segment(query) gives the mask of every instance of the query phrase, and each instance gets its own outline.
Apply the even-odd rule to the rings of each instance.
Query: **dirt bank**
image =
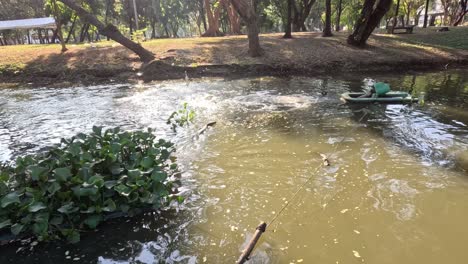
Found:
[[[59,45],[37,45],[0,47],[0,81],[4,86],[27,85],[76,85],[103,82],[119,82],[145,80],[159,80],[183,78],[187,75],[191,78],[209,76],[226,77],[270,74],[275,75],[287,75],[334,74],[346,72],[378,72],[395,71],[404,72],[409,70],[442,69],[468,65],[468,37],[468,27],[453,28],[448,32],[438,32],[434,29],[416,30],[415,34],[407,35],[394,35],[376,34],[369,41],[369,46],[364,49],[355,48],[346,44],[346,33],[339,33],[330,38],[322,38],[319,33],[295,33],[293,39],[281,39],[282,34],[265,34],[260,37],[265,56],[257,58],[247,57],[247,41],[245,36],[236,36],[217,38],[162,39],[144,42],[144,46],[155,53],[158,60],[143,67],[136,56],[122,47],[111,42],[80,45],[69,45],[69,51],[61,55]]]

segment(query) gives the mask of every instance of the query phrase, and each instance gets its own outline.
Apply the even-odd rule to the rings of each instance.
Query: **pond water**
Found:
[[[278,78],[268,77],[231,80],[205,80],[139,85],[112,85],[55,89],[50,88],[2,90],[0,96],[0,160],[7,161],[19,155],[37,152],[42,148],[79,132],[89,132],[93,125],[131,129],[153,127],[161,135],[177,142],[179,159],[183,172],[183,194],[187,197],[184,204],[160,213],[113,221],[99,227],[98,231],[85,234],[77,245],[56,242],[39,244],[31,250],[30,246],[19,244],[0,246],[0,263],[234,263],[261,220],[269,223],[285,204],[290,204],[266,231],[252,255],[252,263],[466,263],[468,238],[466,223],[468,213],[468,70],[454,70],[445,72],[327,78]],[[380,105],[356,106],[342,105],[338,96],[345,91],[360,91],[371,79],[389,82],[394,89],[426,94],[425,105]],[[195,124],[174,136],[165,122],[171,112],[181,107],[184,101],[197,112]],[[216,121],[217,125],[199,137],[194,137],[196,131],[209,121]],[[331,164],[324,167],[320,154],[327,154]],[[295,199],[290,199],[300,187]]]

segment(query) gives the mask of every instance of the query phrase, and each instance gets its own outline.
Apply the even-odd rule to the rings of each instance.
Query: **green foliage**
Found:
[[[15,166],[0,165],[0,231],[9,229],[13,235],[24,234],[36,236],[39,240],[44,240],[64,237],[70,242],[78,242],[80,238],[79,230],[94,229],[109,216],[116,215],[134,214],[143,209],[157,209],[174,199],[181,200],[171,194],[179,182],[173,177],[178,169],[172,154],[174,150],[173,144],[161,139],[157,140],[151,131],[122,132],[117,128],[104,131],[99,127],[93,127],[93,132],[89,134],[79,134],[70,139],[62,139],[61,143],[51,148],[45,153],[17,158]]]
[[[145,27],[144,29],[138,30],[133,31],[132,35],[131,36],[132,40],[133,40],[139,43],[142,42],[146,41],[145,34],[144,34],[147,30]]]
[[[177,129],[177,127],[182,127],[188,125],[193,122],[193,121],[195,117],[195,112],[192,110],[188,108],[188,103],[185,102],[183,105],[183,108],[177,111],[174,111],[170,116],[167,121],[167,124],[171,125],[173,131],[175,132]]]

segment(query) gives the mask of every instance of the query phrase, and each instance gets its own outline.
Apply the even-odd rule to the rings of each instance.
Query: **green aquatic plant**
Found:
[[[193,122],[193,121],[195,117],[195,111],[191,109],[188,108],[188,103],[185,102],[182,109],[173,112],[170,116],[167,121],[167,124],[171,125],[172,130],[176,133],[177,127],[183,127],[188,125]]]
[[[16,236],[23,234],[36,236],[39,241],[65,237],[72,243],[80,240],[80,230],[95,229],[104,219],[114,216],[132,215],[147,209],[158,209],[166,205],[172,200],[182,200],[174,194],[178,185],[176,160],[173,155],[174,147],[172,143],[161,139],[157,140],[150,129],[146,131],[123,132],[116,128],[103,131],[101,127],[93,127],[93,132],[89,134],[79,134],[69,139],[62,139],[60,143],[43,153],[18,158],[14,166],[0,165],[0,234],[8,232]]]

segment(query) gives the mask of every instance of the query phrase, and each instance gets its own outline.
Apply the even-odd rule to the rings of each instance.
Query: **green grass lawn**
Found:
[[[461,49],[468,50],[468,27],[458,26],[460,27],[450,27],[448,32],[438,32],[436,27],[432,27],[424,29],[422,28],[415,28],[413,34],[401,34],[391,35],[391,36],[403,42],[407,42],[413,44],[424,45],[428,45],[440,48]],[[390,36],[390,35],[384,34],[384,36]]]

